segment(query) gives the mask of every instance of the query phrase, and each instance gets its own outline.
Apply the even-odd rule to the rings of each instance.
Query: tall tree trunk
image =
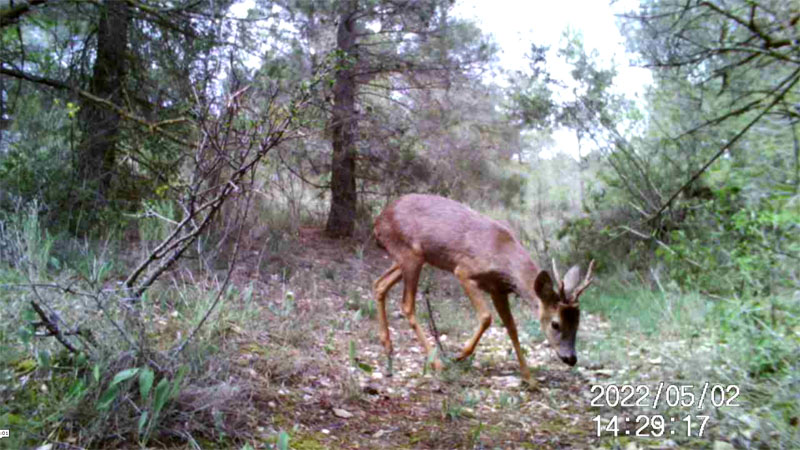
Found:
[[[120,116],[112,110],[88,101],[82,105],[81,121],[84,133],[84,139],[79,148],[77,173],[90,189],[96,189],[96,203],[106,203],[115,167],[116,151],[120,128]],[[128,31],[130,20],[130,11],[127,2],[112,0],[103,3],[100,7],[97,37],[97,51],[90,88],[92,94],[118,105],[122,104],[122,92],[126,70],[126,51],[128,43]]]
[[[796,120],[791,126],[792,130],[794,149],[794,191],[796,195],[800,191],[800,140],[798,140],[798,136],[796,127],[798,122]]]
[[[6,94],[5,93],[5,78],[2,76],[0,76],[0,153],[4,152],[3,151],[3,138],[7,127],[6,114],[6,108],[4,99]],[[0,66],[2,66],[1,62]]]
[[[583,175],[584,169],[584,162],[581,150],[581,134],[577,132],[577,141],[578,163],[579,192],[580,211],[583,211],[585,203],[584,179]]]
[[[355,98],[357,89],[354,72],[357,55],[355,50],[356,34],[356,23],[355,14],[357,5],[357,1],[348,1],[343,4],[343,10],[340,16],[337,33],[337,48],[342,56],[340,67],[335,76],[334,91],[334,101],[331,126],[332,130],[331,205],[326,228],[328,234],[335,237],[347,237],[353,234],[356,215],[357,200],[355,175],[357,123]]]

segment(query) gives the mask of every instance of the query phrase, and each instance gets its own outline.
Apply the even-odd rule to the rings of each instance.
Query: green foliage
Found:
[[[567,238],[568,245],[567,249],[570,260],[581,261],[587,261],[595,258],[594,253],[600,246],[602,239],[607,239],[607,235],[601,232],[598,236],[592,232],[595,225],[591,217],[584,217],[566,221],[556,235],[557,239],[562,239]],[[601,259],[597,262],[602,265],[607,262]],[[602,253],[598,257],[603,258]]]
[[[660,247],[655,253],[666,263],[672,278],[685,286],[722,295],[771,295],[794,286],[793,278],[797,275],[796,263],[800,255],[800,238],[797,232],[797,225],[800,221],[800,209],[790,197],[775,192],[754,202],[746,200],[743,189],[729,185],[713,191],[714,198],[693,209],[687,216],[682,228],[669,233],[670,251]]]
[[[163,410],[169,401],[177,396],[187,370],[184,365],[177,372],[176,377],[171,381],[166,377],[162,377],[155,389],[151,390],[155,374],[149,367],[139,368],[130,368],[117,372],[99,398],[95,407],[100,411],[108,411],[115,402],[123,395],[132,401],[134,400],[128,395],[127,382],[139,374],[138,383],[140,414],[137,424],[137,432],[141,444],[146,445],[157,426]],[[95,384],[99,379],[99,366],[95,365],[94,376]]]
[[[797,275],[798,233],[797,131],[780,102],[797,102],[797,90],[780,88],[797,82],[796,62],[788,64],[769,62],[792,50],[787,46],[769,55],[761,55],[758,41],[782,39],[794,31],[783,25],[766,29],[760,21],[785,11],[786,5],[778,2],[749,2],[735,1],[718,6],[707,3],[685,9],[673,0],[650,0],[629,16],[626,29],[630,43],[648,64],[661,68],[654,73],[655,83],[646,98],[646,114],[641,124],[644,132],[627,139],[618,134],[608,146],[608,169],[602,177],[610,192],[593,207],[615,211],[597,219],[595,226],[582,232],[594,237],[608,232],[621,253],[631,255],[628,267],[650,270],[657,264],[664,264],[670,278],[686,289],[722,295],[770,295],[792,288]],[[655,213],[707,163],[715,161],[656,218]],[[750,27],[739,27],[745,14]],[[757,93],[759,102],[749,101]]]
[[[357,356],[357,345],[355,341],[351,340],[348,347],[348,352],[351,365],[367,373],[371,373],[375,370],[373,367],[367,364],[360,361]]]
[[[745,372],[748,378],[757,379],[778,378],[791,375],[800,363],[796,350],[800,342],[796,332],[800,324],[800,307],[789,298],[778,296],[759,297],[755,296],[742,299],[736,302],[723,300],[715,309],[715,319],[712,323],[717,327],[720,341],[727,348],[736,349],[727,355],[732,360]]]
[[[289,450],[289,444],[290,442],[289,435],[286,431],[282,430],[279,433],[277,441],[276,446],[278,450]]]
[[[624,376],[613,382],[637,383],[639,379],[652,381],[652,373],[676,383],[698,384],[698,380],[737,386],[741,393],[737,408],[715,408],[717,431],[723,435],[740,433],[744,425],[749,430],[741,436],[752,446],[794,448],[799,437],[792,418],[800,415],[800,405],[786,400],[796,395],[800,357],[796,350],[800,344],[800,311],[796,301],[789,296],[773,295],[755,295],[732,299],[713,297],[666,288],[658,292],[640,288],[638,283],[631,285],[619,273],[615,276],[606,276],[603,283],[586,293],[581,305],[586,311],[607,318],[609,328],[592,334],[591,340],[584,343],[591,363],[614,365]]]
[[[295,294],[291,291],[287,291],[284,296],[283,301],[279,307],[271,305],[267,305],[270,310],[277,316],[286,318],[290,317],[295,314],[296,307]]]
[[[62,223],[67,218],[62,208],[70,204],[72,198],[79,194],[77,185],[72,174],[72,162],[70,154],[70,131],[75,127],[69,105],[65,108],[61,100],[48,98],[39,93],[31,93],[25,102],[19,102],[17,114],[24,120],[13,122],[8,131],[2,130],[4,141],[8,141],[7,151],[0,153],[0,210],[11,211],[15,208],[14,201],[26,204],[38,199],[49,220]]]
[[[120,383],[128,380],[134,377],[139,372],[139,368],[130,368],[117,373],[113,378],[111,382],[106,389],[101,395],[97,405],[97,410],[107,410],[117,398],[120,392]]]

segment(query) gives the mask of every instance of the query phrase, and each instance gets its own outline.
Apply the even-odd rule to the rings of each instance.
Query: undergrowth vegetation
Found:
[[[123,445],[147,446],[150,441],[215,442],[222,446],[254,439],[257,421],[267,442],[283,435],[271,416],[259,415],[258,409],[276,394],[272,384],[283,385],[308,373],[340,370],[314,357],[316,342],[307,339],[327,326],[324,308],[300,311],[284,280],[223,285],[216,270],[204,271],[191,264],[155,286],[135,304],[125,297],[119,279],[128,269],[119,255],[133,249],[112,248],[110,239],[98,242],[58,241],[40,226],[36,209],[26,209],[4,218],[3,239],[12,258],[4,258],[0,267],[0,299],[5,318],[0,325],[1,385],[0,429],[12,430],[2,444],[22,448],[50,441],[95,448]],[[148,237],[155,232],[149,225],[140,232]]]
[[[705,437],[713,440],[721,436],[728,436],[733,444],[745,448],[794,448],[800,445],[800,433],[796,425],[800,409],[796,400],[799,383],[800,308],[796,300],[788,296],[752,297],[732,299],[675,290],[648,290],[613,278],[605,282],[585,303],[585,310],[607,320],[608,327],[598,335],[590,336],[584,345],[589,357],[605,367],[615,369],[606,374],[603,383],[647,385],[654,391],[660,382],[681,386],[692,385],[696,396],[706,384],[736,387],[728,394],[737,393],[736,406],[706,407],[704,411],[691,411],[684,408],[662,408],[658,413],[668,417],[690,413],[710,415],[711,421]],[[673,439],[689,446],[696,439],[684,436]],[[645,409],[637,413],[652,414],[657,412]]]
[[[0,324],[3,366],[0,428],[14,430],[7,443],[18,448],[45,442],[78,443],[84,447],[181,442],[189,442],[201,448],[290,444],[320,445],[325,439],[293,424],[292,413],[310,380],[322,380],[341,401],[361,403],[369,389],[355,375],[382,372],[382,355],[375,337],[376,310],[369,287],[385,263],[374,248],[353,245],[342,259],[341,247],[328,249],[333,254],[302,252],[302,235],[284,237],[263,254],[257,245],[230,284],[223,288],[221,268],[188,261],[133,305],[115,291],[129,259],[117,257],[135,249],[112,248],[112,240],[59,242],[39,225],[34,208],[4,218],[4,238],[15,258],[4,258],[0,276],[2,306],[10,318]],[[605,273],[583,301],[584,322],[578,342],[582,361],[580,370],[592,383],[701,385],[707,383],[738,386],[740,407],[717,408],[704,439],[671,438],[682,445],[727,439],[744,447],[792,448],[800,442],[795,422],[800,412],[795,400],[798,383],[800,311],[791,297],[778,295],[732,298],[680,290],[675,283],[653,274],[645,282],[634,272]],[[419,319],[427,324],[430,314],[422,299],[429,299],[448,357],[473,330],[474,318],[456,281],[427,268],[420,283]],[[502,429],[475,425],[476,409],[490,398],[473,367],[451,361],[440,379],[447,387],[441,405],[441,420],[457,423],[472,444],[503,435]],[[541,356],[547,354],[534,312],[527,304],[513,303],[526,348]],[[489,357],[479,349],[472,361],[485,371],[514,361],[508,352]],[[492,400],[497,410],[512,414],[528,397],[510,391]],[[70,351],[43,322],[35,308],[43,308],[62,337],[79,351]],[[396,330],[405,328],[397,307],[391,312]],[[148,223],[139,233],[150,236],[158,232]],[[303,261],[311,256],[322,265],[314,269]],[[418,377],[430,372],[430,367],[422,367]],[[604,438],[623,444],[633,440]]]

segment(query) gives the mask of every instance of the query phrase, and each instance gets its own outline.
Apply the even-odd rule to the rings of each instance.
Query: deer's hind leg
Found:
[[[404,260],[403,267],[404,294],[403,297],[403,312],[407,319],[409,324],[416,334],[425,351],[426,356],[430,357],[432,350],[424,331],[416,320],[415,307],[416,294],[421,270],[424,264],[424,260],[420,257],[409,257]],[[435,370],[440,371],[443,369],[443,364],[437,355],[432,363]]]
[[[469,298],[475,310],[479,322],[478,327],[472,338],[468,341],[460,355],[456,359],[460,361],[470,356],[474,351],[484,332],[491,325],[492,317],[490,309],[481,290],[478,286],[478,283],[470,277],[468,271],[457,267],[454,273],[459,280],[465,292]]]
[[[392,266],[385,272],[374,282],[373,289],[377,306],[379,325],[379,336],[385,350],[387,357],[387,376],[391,376],[393,368],[392,365],[392,359],[393,349],[391,341],[386,310],[386,297],[389,290],[401,279],[403,274],[400,265],[394,261]]]

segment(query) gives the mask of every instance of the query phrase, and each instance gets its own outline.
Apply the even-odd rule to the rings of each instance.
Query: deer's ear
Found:
[[[559,303],[559,298],[553,288],[553,283],[552,279],[547,271],[541,270],[534,281],[534,290],[536,294],[544,303],[550,304]]]
[[[568,271],[564,277],[564,288],[565,292],[569,293],[573,291],[578,285],[580,281],[580,267],[577,265],[573,265]]]

